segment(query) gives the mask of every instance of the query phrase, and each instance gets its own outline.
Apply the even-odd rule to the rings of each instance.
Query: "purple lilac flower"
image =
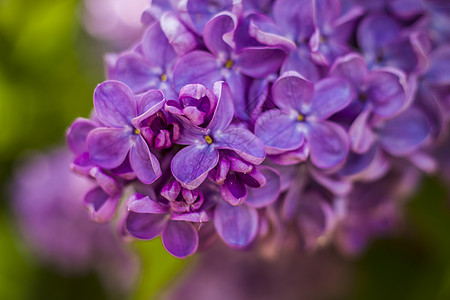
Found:
[[[255,125],[255,133],[265,145],[267,153],[273,155],[280,155],[286,153],[292,154],[291,163],[305,161],[309,156],[314,165],[320,168],[331,168],[344,161],[348,151],[348,136],[344,129],[337,124],[326,120],[330,116],[348,105],[351,99],[351,92],[350,85],[344,80],[336,78],[328,78],[314,84],[302,78],[297,72],[287,72],[276,81],[272,87],[272,99],[279,108],[266,111],[260,116]]]
[[[181,184],[184,188],[193,189],[199,186],[206,178],[210,170],[216,166],[219,161],[219,152],[225,150],[234,152],[250,163],[255,164],[259,164],[264,160],[265,156],[264,148],[260,141],[249,131],[243,128],[231,125],[234,113],[231,91],[225,82],[215,82],[213,89],[213,93],[217,102],[214,114],[208,125],[204,128],[199,127],[191,123],[185,122],[183,124],[184,129],[176,143],[181,144],[189,145],[178,152],[174,157],[171,164],[171,169],[174,176]]]
[[[12,204],[17,216],[21,231],[33,252],[44,262],[70,273],[85,272],[93,270],[99,272],[105,284],[116,292],[128,290],[135,282],[138,269],[137,261],[129,249],[122,245],[115,234],[111,224],[97,224],[91,221],[81,205],[83,195],[96,186],[93,182],[71,172],[68,166],[72,158],[70,152],[65,149],[58,149],[45,154],[35,154],[18,169],[12,187]]]
[[[91,131],[87,138],[87,144],[91,158],[95,163],[104,168],[110,169],[118,167],[124,162],[128,155],[132,169],[140,180],[145,183],[150,183],[156,180],[161,174],[161,172],[158,160],[150,150],[144,138],[140,133],[143,121],[157,112],[163,107],[165,99],[162,93],[156,90],[152,90],[141,96],[136,100],[131,90],[123,83],[112,81],[108,81],[98,86],[94,94],[94,105],[98,119],[106,126],[97,128]]]

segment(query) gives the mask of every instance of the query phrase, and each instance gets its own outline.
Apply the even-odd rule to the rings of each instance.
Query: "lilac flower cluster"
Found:
[[[85,195],[84,201],[95,221],[106,222],[112,219],[123,195],[128,195],[127,212],[119,216],[122,234],[141,239],[152,239],[160,235],[166,249],[174,256],[185,257],[194,253],[199,246],[208,245],[217,235],[231,247],[244,248],[259,243],[283,248],[288,236],[298,236],[302,248],[311,249],[335,241],[344,251],[358,252],[370,237],[388,231],[400,216],[399,199],[417,186],[418,171],[433,172],[437,167],[432,154],[448,125],[450,93],[450,6],[445,1],[433,0],[362,1],[356,0],[278,0],[274,1],[228,0],[153,1],[151,7],[142,14],[142,21],[147,27],[145,34],[133,47],[122,53],[106,55],[108,79],[97,87],[94,93],[94,111],[89,119],[77,119],[68,130],[68,142],[76,157],[71,168],[96,182],[96,187]]]

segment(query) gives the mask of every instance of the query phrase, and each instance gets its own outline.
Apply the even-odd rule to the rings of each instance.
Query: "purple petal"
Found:
[[[165,66],[169,64],[176,59],[177,56],[173,48],[170,44],[161,27],[163,23],[162,21],[160,22],[156,22],[151,26],[147,30],[144,35],[142,39],[142,51],[144,55],[153,66]]]
[[[161,81],[160,77],[162,71],[159,67],[157,68],[144,58],[136,53],[126,53],[126,54],[119,56],[112,71],[109,72],[108,77],[123,82],[131,88],[134,93],[138,94],[146,91],[152,88],[157,88]]]
[[[133,125],[137,128],[139,128],[140,123],[149,117],[155,114],[164,107],[165,99],[163,93],[159,90],[151,90],[139,97],[138,106],[138,112],[139,116],[138,116],[132,120]]]
[[[288,57],[283,64],[281,68],[280,73],[282,74],[288,71],[295,71],[297,72],[306,79],[312,82],[318,81],[320,77],[318,68],[311,59],[309,49],[304,49],[304,46],[299,46],[299,49],[295,52],[291,52]]]
[[[181,191],[181,187],[178,181],[174,180],[175,181],[170,182],[163,187],[161,191],[161,196],[162,196],[168,200],[171,201],[175,201],[180,193]]]
[[[367,88],[367,97],[373,105],[372,108],[373,112],[382,117],[391,117],[398,113],[404,105],[406,98],[405,91],[406,93],[406,77],[401,71],[386,69],[384,70],[376,70],[369,73],[366,80]]]
[[[259,217],[256,209],[248,206],[247,205],[233,206],[224,201],[220,201],[217,205],[215,210],[214,223],[217,232],[222,239],[229,245],[235,247],[244,247],[251,243],[257,235],[258,229],[258,223]]]
[[[87,140],[87,144],[92,160],[100,166],[109,169],[117,167],[124,161],[132,144],[131,143],[131,133],[121,128],[96,128],[89,133]]]
[[[288,72],[283,74],[280,78],[275,81],[271,89],[273,101],[280,108],[287,111],[294,110],[298,112],[302,112],[305,105],[309,103],[312,97],[314,88],[312,83],[308,81],[301,77],[299,73],[293,72]]]
[[[297,47],[295,43],[287,38],[283,37],[276,26],[273,22],[272,19],[265,15],[261,14],[253,13],[248,16],[249,19],[247,31],[249,36],[254,38],[258,42],[263,45],[272,47],[283,48],[286,52],[295,51]]]
[[[97,127],[96,123],[88,119],[81,118],[77,118],[72,124],[66,133],[68,145],[73,152],[77,155],[79,155],[88,151],[87,145],[86,143],[87,137],[90,131],[91,131]]]
[[[348,80],[356,89],[360,89],[363,85],[367,74],[367,67],[363,57],[356,53],[352,53],[342,57],[338,58],[333,65],[329,73],[336,77],[342,77]]]
[[[286,52],[280,49],[276,48],[263,48],[259,47],[251,48],[250,47],[242,50],[237,54],[237,58],[235,62],[237,68],[239,68],[240,72],[248,76],[258,78],[262,78],[271,74],[278,71],[283,62],[286,57]]]
[[[340,0],[323,0],[319,1],[313,1],[314,5],[314,19],[316,26],[322,29],[331,28],[334,24],[335,20],[339,17],[341,10]]]
[[[344,129],[335,123],[324,121],[309,123],[309,128],[307,132],[307,139],[310,149],[310,157],[313,164],[322,169],[334,167],[344,161],[347,155],[349,148],[349,143],[347,134]]]
[[[179,91],[184,86],[188,84],[197,83],[202,84],[211,89],[215,81],[222,80],[223,76],[221,73],[222,66],[220,61],[213,55],[207,52],[201,51],[194,51],[182,57],[174,67],[174,76],[173,74],[175,88]]]
[[[275,170],[269,167],[263,166],[259,166],[258,168],[265,177],[266,179],[266,183],[263,187],[257,188],[247,187],[247,191],[248,195],[245,203],[250,206],[257,208],[265,207],[273,203],[277,199],[281,189],[281,181],[280,174]]]
[[[351,147],[353,151],[360,154],[367,152],[374,143],[376,139],[376,135],[373,133],[372,129],[369,125],[368,120],[371,115],[371,111],[368,109],[361,112],[357,117],[352,124],[349,129],[349,135],[351,143]]]
[[[98,167],[95,167],[90,170],[90,174],[96,181],[105,192],[110,195],[114,195],[122,192],[122,186],[117,180],[110,176],[105,173],[102,169]]]
[[[206,211],[203,210],[199,211],[184,213],[180,213],[172,212],[171,217],[172,220],[177,221],[183,221],[197,223],[204,223],[209,221],[212,219],[212,215],[211,211]]]
[[[136,213],[145,214],[164,214],[169,212],[169,206],[164,206],[157,202],[151,199],[147,196],[138,193],[134,193],[136,194],[131,195],[127,202],[127,206],[128,210]]]
[[[278,154],[299,148],[304,142],[304,134],[302,130],[302,125],[297,119],[286,114],[277,109],[273,109],[263,113],[257,120],[255,126],[255,134],[261,141],[265,145],[267,154]]]
[[[131,124],[131,120],[136,116],[136,102],[133,93],[129,87],[123,83],[116,81],[106,81],[97,86],[94,92],[94,106],[98,119],[104,124],[113,127],[122,127],[125,125]]]
[[[130,154],[130,162],[132,168],[139,180],[146,184],[152,183],[161,176],[161,172],[160,165],[158,160],[153,153],[151,153],[146,142],[142,137],[143,136],[138,135],[135,139],[135,145],[131,147]]]
[[[125,222],[126,230],[133,236],[140,239],[152,239],[158,236],[163,230],[168,222],[169,215],[163,214],[137,213],[130,211],[127,216]]]
[[[229,173],[226,178],[224,184],[220,186],[220,191],[223,199],[232,205],[235,206],[243,204],[246,199],[247,195],[247,190],[243,182],[241,182],[237,176],[233,173]]]
[[[265,152],[263,143],[252,133],[246,129],[238,127],[232,126],[221,133],[215,136],[215,144],[217,149],[226,149],[231,150],[235,152],[245,160],[253,164],[260,164],[264,160],[265,156]]]
[[[224,35],[228,33],[232,33],[236,27],[237,21],[233,14],[225,13],[221,13],[210,20],[206,25],[203,32],[203,36],[205,44],[210,51],[217,56],[222,55],[226,58],[232,50],[229,44],[224,41]]]
[[[351,101],[352,97],[352,91],[350,85],[347,81],[340,78],[327,78],[322,80],[315,84],[314,89],[314,94],[311,100],[310,113],[312,115],[316,118],[320,120],[324,120],[339,111],[346,107]]]
[[[170,220],[167,225],[162,234],[162,241],[164,246],[169,253],[176,257],[180,258],[184,258],[194,253],[197,249],[199,240],[197,231],[194,226],[190,223],[182,221],[176,221]]]
[[[117,208],[121,194],[117,194],[112,196],[107,194],[101,187],[96,187],[87,193],[84,198],[83,203],[88,209],[91,215],[91,218],[97,222],[104,223],[110,221],[113,217]]]
[[[273,5],[273,13],[275,21],[282,31],[293,41],[300,41],[309,39],[314,29],[313,18],[313,9],[311,0],[277,0]]]
[[[432,52],[430,56],[430,66],[424,78],[430,83],[434,85],[450,85],[450,43],[445,45],[441,46]]]
[[[195,35],[189,30],[188,30],[176,15],[176,14],[172,12],[168,12],[162,15],[160,22],[162,29],[168,40],[170,44],[179,56],[182,56],[188,53],[197,47],[197,40]]]
[[[205,35],[204,31],[208,28],[204,26],[211,20],[214,20],[213,16],[218,13],[226,10],[231,11],[233,5],[232,0],[221,0],[217,1],[205,0],[188,0],[186,6],[187,10],[196,30],[200,35],[203,31],[203,35]]]
[[[385,150],[393,155],[405,155],[411,153],[419,147],[429,135],[431,129],[429,124],[423,113],[417,109],[411,108],[394,118],[384,123],[382,127],[377,129],[379,140]]]
[[[232,97],[230,89],[227,83],[223,81],[218,82],[214,83],[213,90],[214,94],[217,98],[217,102],[214,114],[211,121],[207,128],[213,132],[222,130],[226,128],[231,122],[233,118],[234,114],[234,109]]]
[[[218,151],[206,144],[200,145],[193,145],[184,148],[177,153],[172,160],[171,165],[172,175],[180,182],[182,186],[188,189],[193,189],[198,187],[206,178],[209,171],[217,165],[219,159],[219,155]]]
[[[316,193],[310,193],[305,195],[301,198],[299,210],[298,223],[303,236],[303,238],[307,248],[312,249],[318,244],[318,238],[326,234],[330,226],[332,215],[332,211],[330,205],[324,200],[322,196]]]
[[[374,53],[383,46],[393,41],[397,38],[400,31],[400,27],[395,20],[390,17],[383,15],[370,15],[364,19],[361,23],[358,28],[357,36],[359,45],[362,49],[364,53]]]

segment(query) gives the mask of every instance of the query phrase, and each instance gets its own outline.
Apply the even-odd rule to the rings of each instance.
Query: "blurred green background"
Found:
[[[109,48],[89,37],[83,30],[79,22],[80,4],[78,0],[0,0],[0,178],[3,192],[0,207],[0,299],[113,299],[117,297],[106,292],[94,274],[74,276],[63,275],[35,260],[17,236],[17,231],[7,198],[6,188],[15,162],[26,153],[34,150],[45,151],[64,143],[64,132],[75,117],[88,115],[92,106],[92,94],[95,86],[104,79],[102,54]],[[437,179],[431,178],[426,180],[421,192],[409,202],[406,216],[407,226],[399,237],[376,241],[362,257],[345,259],[354,271],[349,299],[450,299],[450,214],[447,191]],[[182,261],[167,255],[159,240],[148,242],[140,242],[133,244],[142,256],[143,272],[134,292],[130,295],[129,299],[152,299],[162,289],[170,284],[185,265],[192,263],[195,259]]]

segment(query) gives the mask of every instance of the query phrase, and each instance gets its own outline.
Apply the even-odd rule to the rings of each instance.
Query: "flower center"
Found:
[[[299,114],[297,118],[297,121],[302,122],[305,120],[305,116],[301,114]]]
[[[160,76],[160,80],[163,82],[167,81],[168,78],[166,74],[164,73]]]
[[[135,128],[133,132],[135,135],[139,135],[140,134],[140,130]]]
[[[204,138],[207,143],[208,144],[212,144],[213,140],[212,139],[209,135],[206,135]]]
[[[234,63],[231,59],[228,59],[225,64],[225,68],[230,69],[233,67]]]

